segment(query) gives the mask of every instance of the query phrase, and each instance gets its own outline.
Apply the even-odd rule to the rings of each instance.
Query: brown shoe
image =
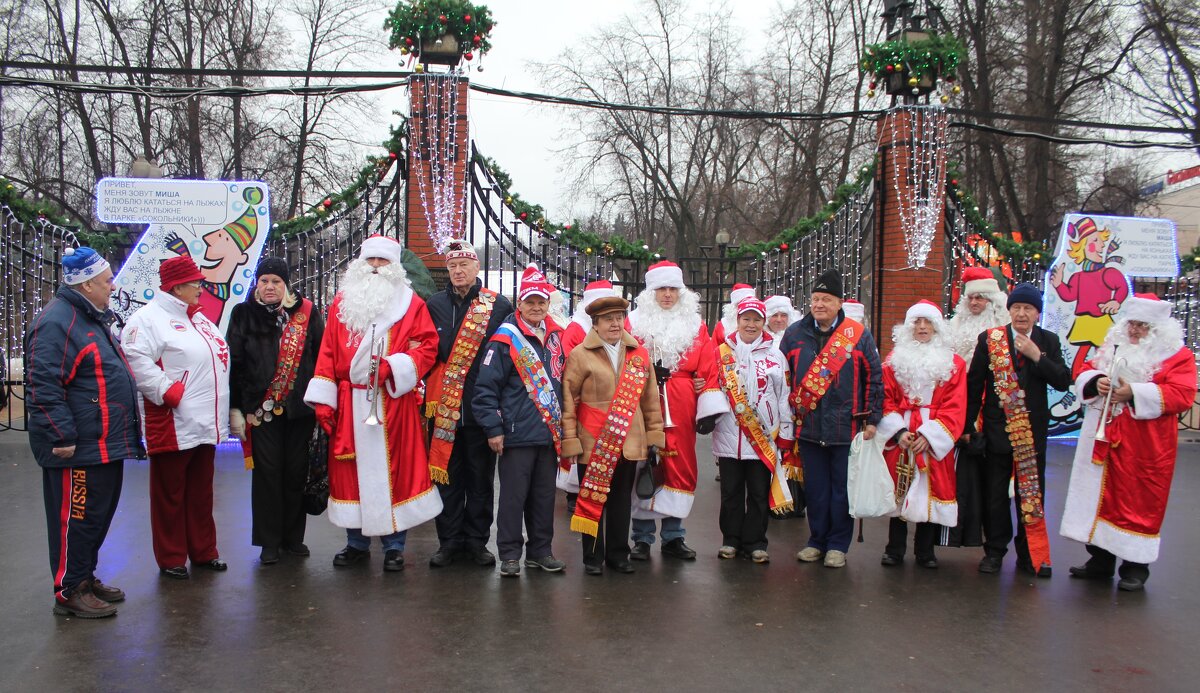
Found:
[[[103,584],[99,578],[94,578],[91,582],[91,593],[102,600],[111,604],[124,601],[126,597],[125,593],[119,588]]]
[[[65,600],[57,599],[53,608],[55,614],[67,616],[75,616],[80,618],[95,619],[113,616],[117,613],[117,607],[99,598],[92,593],[90,581],[85,581],[77,586]]]

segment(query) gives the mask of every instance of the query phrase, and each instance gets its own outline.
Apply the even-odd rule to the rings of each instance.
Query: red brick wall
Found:
[[[437,253],[430,236],[425,210],[422,205],[420,177],[424,177],[427,197],[432,193],[433,188],[429,181],[430,165],[419,158],[414,143],[424,141],[427,132],[429,137],[445,137],[450,134],[441,129],[431,127],[423,110],[426,99],[426,90],[433,88],[434,78],[429,75],[412,75],[409,82],[411,105],[409,127],[412,133],[420,132],[423,136],[409,139],[406,221],[404,245],[424,260],[426,266],[432,269],[444,269],[445,258]],[[458,80],[454,102],[457,113],[457,123],[453,134],[458,155],[455,162],[454,185],[458,194],[463,194],[466,182],[466,172],[470,154],[468,135],[467,97],[468,85],[466,78]]]
[[[878,124],[880,165],[877,172],[879,219],[871,312],[872,330],[879,338],[881,355],[885,357],[892,347],[891,333],[894,325],[903,322],[907,309],[922,298],[941,305],[944,276],[944,207],[939,204],[939,216],[930,254],[926,259],[924,269],[906,269],[908,262],[906,245],[897,204],[898,195],[893,175],[894,165],[899,165],[899,195],[908,194],[912,184],[905,175],[911,154],[912,126],[909,112],[898,111],[887,114]],[[894,120],[896,142],[892,141],[892,120]],[[936,181],[940,193],[945,182]]]

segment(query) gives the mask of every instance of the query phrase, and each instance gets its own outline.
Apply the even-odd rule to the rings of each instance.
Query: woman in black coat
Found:
[[[306,516],[301,502],[308,474],[308,447],[315,425],[315,412],[303,402],[303,395],[311,379],[324,329],[323,318],[311,302],[293,293],[288,286],[289,268],[283,259],[267,258],[258,265],[254,290],[246,301],[234,307],[226,337],[231,354],[230,413],[232,435],[244,441],[249,439],[253,462],[252,481],[252,544],[261,547],[260,561],[265,565],[278,562],[281,549],[298,556],[310,555],[304,540]]]

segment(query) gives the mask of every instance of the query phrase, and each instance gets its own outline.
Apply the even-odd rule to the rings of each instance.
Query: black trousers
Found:
[[[434,519],[440,547],[452,551],[466,548],[474,550],[486,547],[490,539],[494,512],[494,488],[496,476],[496,457],[487,444],[486,436],[481,426],[463,425],[458,428],[448,465],[449,484],[437,484],[444,510]],[[518,524],[518,539],[521,531]]]
[[[499,509],[497,515],[497,547],[500,560],[518,560],[522,554],[522,520],[528,537],[525,547],[527,558],[542,558],[552,554],[553,520],[558,459],[553,445],[534,447],[505,448],[499,463],[500,491]]]
[[[770,517],[769,500],[771,473],[760,460],[743,460],[721,457],[718,461],[720,475],[721,503],[719,515],[719,526],[723,536],[723,544],[737,548],[747,553],[768,547],[766,533]]]
[[[983,546],[982,519],[983,503],[980,477],[985,458],[980,452],[971,450],[970,445],[959,445],[956,463],[956,488],[958,508],[958,521],[957,526],[940,531],[942,545],[955,547],[976,546]]]
[[[631,522],[632,494],[637,464],[623,458],[617,465],[610,483],[610,491],[601,516],[596,537],[582,535],[583,557],[585,565],[600,566],[606,561],[622,562],[629,560],[629,537]],[[581,482],[586,473],[586,465],[579,466],[579,475]]]
[[[1091,557],[1085,565],[1091,572],[1113,574],[1116,568],[1117,557],[1105,549],[1090,544],[1085,547]],[[1144,582],[1148,579],[1150,573],[1148,564],[1132,562],[1124,559],[1121,564],[1119,574],[1121,578],[1137,578]]]
[[[984,544],[985,555],[1001,559],[1007,552],[1007,546],[1013,539],[1014,511],[1019,511],[1019,495],[1009,498],[1009,481],[1014,480],[1014,464],[1012,453],[998,454],[988,453],[982,465],[980,479],[982,488]],[[1018,520],[1015,544],[1020,564],[1031,564],[1024,526]],[[1044,486],[1046,460],[1044,451],[1037,454],[1038,483],[1045,503]]]
[[[114,461],[107,464],[59,468],[43,468],[43,491],[47,523],[49,560],[57,600],[65,601],[79,584],[95,577],[99,551],[107,535],[118,504],[123,482],[124,461]]]
[[[309,469],[308,449],[316,422],[315,417],[288,418],[286,413],[254,427],[247,427],[251,440],[254,465],[252,472],[251,504],[252,514],[252,545],[271,548],[296,545],[303,542],[306,528],[306,516],[302,502]]]
[[[914,554],[918,560],[927,560],[935,557],[934,547],[935,541],[942,526],[927,522],[916,523],[916,529],[914,539]],[[907,534],[907,522],[897,517],[892,517],[889,524],[889,540],[885,550],[886,554],[902,559],[906,552]]]

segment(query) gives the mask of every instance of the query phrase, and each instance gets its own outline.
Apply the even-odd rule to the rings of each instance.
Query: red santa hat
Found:
[[[531,296],[539,295],[547,299],[555,289],[540,270],[535,263],[530,263],[523,272],[520,282],[518,300],[524,300]]]
[[[454,259],[466,258],[478,261],[477,251],[471,243],[465,240],[459,239],[450,239],[445,246],[444,255],[447,261]]]
[[[737,315],[739,316],[747,312],[757,312],[765,319],[767,315],[767,309],[765,303],[752,295],[742,299],[737,304]]]
[[[989,294],[1000,293],[1000,287],[991,270],[985,267],[967,267],[962,271],[963,293],[967,295],[985,293]]]
[[[1160,324],[1170,319],[1172,307],[1170,303],[1162,300],[1156,295],[1148,293],[1138,293],[1126,299],[1122,304],[1119,311],[1119,318],[1151,324]]]
[[[905,318],[905,323],[910,324],[919,318],[925,318],[936,324],[941,324],[943,317],[940,308],[935,304],[927,300],[922,299],[907,310]]]
[[[842,309],[846,317],[860,323],[865,319],[865,305],[854,299],[848,299],[843,302]]]
[[[749,284],[739,283],[732,286],[730,297],[730,303],[735,305],[739,304],[742,300],[749,297],[753,297],[754,293],[754,289]]]
[[[650,266],[645,275],[647,289],[652,290],[671,287],[681,289],[685,287],[681,268],[673,262],[664,260]]]
[[[378,258],[385,259],[394,264],[401,264],[403,248],[396,239],[377,234],[365,239],[361,245],[359,258],[365,260],[371,258]]]
[[[768,316],[774,315],[778,313],[787,313],[791,317],[794,307],[789,297],[780,295],[772,295],[765,300],[764,304]]]

